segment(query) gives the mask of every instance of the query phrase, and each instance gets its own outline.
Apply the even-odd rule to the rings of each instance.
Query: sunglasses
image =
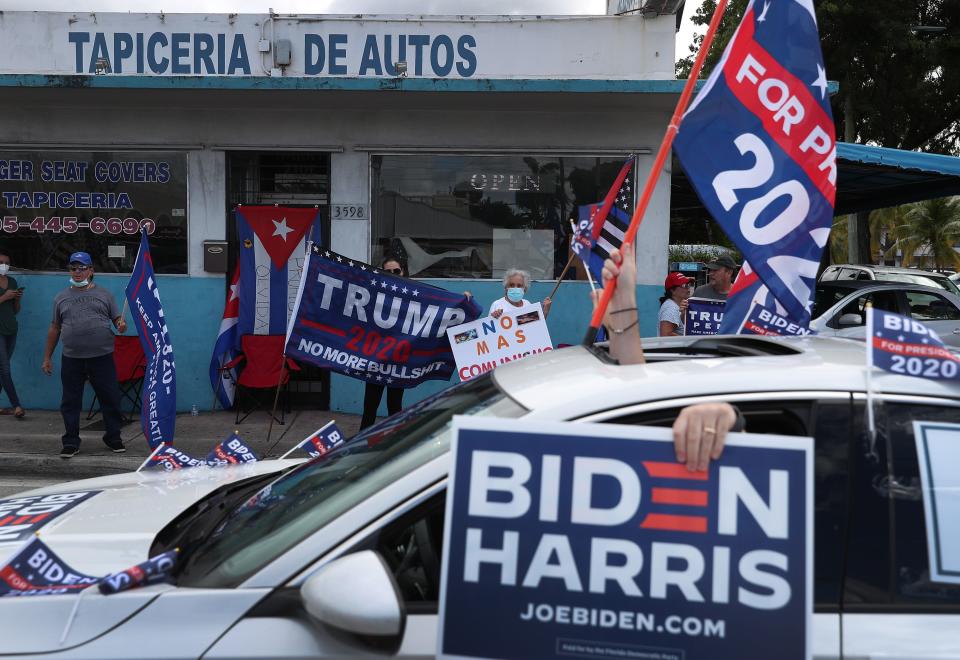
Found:
[[[72,272],[82,272],[89,269],[91,267],[87,266],[69,266],[68,269]]]
[[[396,275],[402,275],[403,272],[401,268],[391,268],[389,269],[382,269],[386,272]]]

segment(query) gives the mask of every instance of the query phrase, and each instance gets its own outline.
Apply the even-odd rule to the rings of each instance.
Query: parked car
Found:
[[[898,313],[921,322],[936,332],[947,345],[960,347],[960,298],[939,288],[859,280],[849,281],[821,282],[817,284],[810,328],[820,335],[859,338],[865,338],[866,304],[871,302],[875,308]]]
[[[955,295],[960,295],[960,284],[945,273],[906,268],[874,265],[859,265],[842,264],[827,267],[820,276],[818,282],[824,282],[858,280],[898,282],[923,286],[929,286],[943,289]]]
[[[666,426],[672,423],[681,408],[695,402],[730,401],[742,409],[749,431],[815,438],[813,655],[819,658],[861,657],[954,658],[959,651],[960,585],[930,582],[922,491],[912,420],[957,421],[960,416],[960,388],[953,384],[879,372],[873,377],[881,439],[873,443],[864,435],[864,344],[835,338],[665,337],[647,342],[648,365],[618,366],[601,353],[576,346],[515,361],[421,402],[365,431],[324,457],[293,467],[278,461],[279,477],[260,470],[214,484],[221,471],[118,475],[48,487],[28,493],[49,495],[81,490],[101,490],[43,528],[42,538],[77,570],[101,575],[177,546],[184,556],[173,584],[147,587],[116,595],[52,596],[0,599],[0,657],[163,658],[433,657],[436,649],[441,546],[453,415],[583,423]],[[16,548],[0,545],[0,562]]]

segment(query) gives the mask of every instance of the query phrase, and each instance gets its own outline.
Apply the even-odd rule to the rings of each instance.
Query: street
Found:
[[[38,488],[57,483],[63,479],[36,477],[23,475],[5,476],[0,475],[0,498],[4,498],[23,491]]]

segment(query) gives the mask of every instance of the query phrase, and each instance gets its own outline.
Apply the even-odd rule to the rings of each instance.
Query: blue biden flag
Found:
[[[173,446],[176,417],[176,375],[173,349],[165,318],[155,277],[147,234],[142,231],[139,251],[130,280],[126,288],[126,294],[141,344],[147,359],[147,366],[141,398],[141,426],[150,447],[155,449],[162,443]]]
[[[721,459],[702,472],[691,472],[676,460],[669,429],[456,417],[451,478],[447,496],[442,565],[438,654],[441,658],[539,658],[554,657],[719,659],[768,658],[799,660],[811,658],[812,576],[812,438],[731,434]]]
[[[369,382],[395,387],[410,388],[426,380],[448,380],[456,367],[446,334],[447,328],[478,318],[481,312],[479,305],[471,298],[420,282],[392,275],[362,262],[314,246],[305,266],[294,315],[287,336],[286,355],[300,361],[305,361]]]

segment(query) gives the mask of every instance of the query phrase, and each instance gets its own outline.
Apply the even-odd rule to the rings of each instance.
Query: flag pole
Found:
[[[571,253],[570,257],[567,263],[556,282],[554,287],[548,297],[552,299],[554,295],[558,289],[565,275],[569,269],[573,261],[576,256],[576,253]]]
[[[335,423],[335,420],[330,420],[330,421],[317,430],[312,433],[299,443],[298,443],[282,455],[275,460],[282,460],[299,448],[302,443],[308,438],[314,435],[322,432],[331,425]]]
[[[670,150],[680,122],[690,101],[697,80],[713,41],[715,35],[728,4],[728,0],[719,0],[705,36],[658,151],[641,196],[623,240],[622,245],[632,244],[634,240]],[[593,344],[610,301],[616,289],[616,278],[606,281],[599,302],[594,311],[582,344],[588,346]]]
[[[269,447],[264,456],[265,459],[273,447],[269,445],[281,387],[283,383],[287,368],[286,346],[292,332],[301,302],[308,273],[310,261],[313,250],[313,225],[310,230],[306,246],[306,257],[301,271],[301,275],[294,307],[289,318],[285,337],[284,346],[281,357],[281,370],[275,394],[268,431],[265,443]]]
[[[591,293],[596,290],[596,285],[592,277],[589,266],[588,264],[584,263],[584,267],[586,276],[589,284],[591,288]],[[574,222],[571,217],[570,224],[575,234],[576,232],[576,227]]]
[[[164,447],[166,443],[162,441],[157,447],[137,469],[135,472],[141,471]]]
[[[871,451],[873,452],[876,438],[876,429],[874,413],[874,405],[872,374],[874,368],[873,355],[873,320],[874,312],[872,303],[866,303],[866,334],[865,338],[866,348],[866,396],[867,418],[867,428]]]

